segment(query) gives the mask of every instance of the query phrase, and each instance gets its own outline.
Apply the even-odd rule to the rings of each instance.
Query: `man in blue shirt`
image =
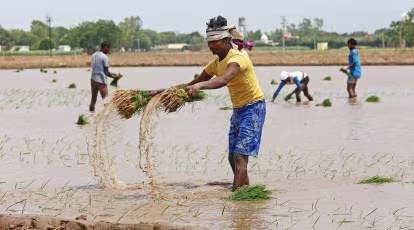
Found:
[[[296,96],[296,100],[297,102],[301,102],[300,94],[303,90],[304,95],[308,98],[309,101],[313,101],[313,97],[309,94],[308,85],[309,81],[309,77],[306,73],[299,71],[292,72],[282,71],[280,76],[281,82],[273,95],[272,100],[273,103],[274,101],[280,92],[283,87],[287,84],[291,84],[291,85],[295,84],[296,86],[295,90],[293,91],[285,97],[286,101],[290,99],[294,93]]]
[[[355,91],[357,82],[361,76],[362,71],[361,70],[360,56],[356,48],[357,42],[355,39],[352,38],[348,40],[347,44],[350,51],[348,58],[348,66],[342,68],[339,70],[343,72],[348,75],[347,85],[347,89],[349,97],[350,98],[355,98],[357,97],[356,90]]]

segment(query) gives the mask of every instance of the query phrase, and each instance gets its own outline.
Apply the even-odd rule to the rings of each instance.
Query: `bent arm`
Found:
[[[109,68],[110,67],[106,66],[105,65],[104,70],[105,75],[111,78],[114,78],[113,74],[109,72]]]
[[[230,63],[222,76],[218,76],[214,78],[207,80],[204,79],[202,74],[199,78],[198,78],[193,81],[193,82],[198,82],[194,84],[193,85],[197,84],[200,88],[201,89],[217,89],[227,85],[227,83],[235,77],[240,70],[240,65],[236,63]]]

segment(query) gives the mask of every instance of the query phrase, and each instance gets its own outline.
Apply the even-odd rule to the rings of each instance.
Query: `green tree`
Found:
[[[130,17],[124,18],[124,20],[118,24],[121,32],[121,39],[120,37],[121,46],[125,48],[137,48],[133,46],[135,42],[136,43],[138,32],[141,28],[142,26],[142,21],[139,16],[134,16],[136,17]]]
[[[30,32],[34,35],[41,39],[49,37],[48,36],[48,26],[43,22],[39,20],[33,20],[31,23],[31,27]]]

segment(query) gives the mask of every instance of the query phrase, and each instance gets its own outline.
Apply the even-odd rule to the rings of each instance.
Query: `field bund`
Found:
[[[348,50],[341,50],[319,51],[292,51],[284,52],[256,51],[250,52],[251,59],[256,66],[291,66],[295,65],[306,66],[333,65],[345,65],[347,61]],[[110,55],[111,66],[124,67],[155,66],[202,66],[215,57],[208,51],[203,52],[152,52],[130,53],[114,53]],[[42,56],[0,56],[0,69],[40,68],[85,67],[89,66],[90,60],[90,56],[85,54],[80,55]],[[387,49],[383,50],[379,49],[361,49],[360,52],[363,65],[414,65],[414,53],[412,49],[396,50],[398,49]]]

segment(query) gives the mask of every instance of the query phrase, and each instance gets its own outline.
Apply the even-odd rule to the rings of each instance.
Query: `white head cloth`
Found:
[[[235,26],[223,26],[225,27],[213,28],[208,28],[206,31],[207,37],[207,41],[215,41],[223,39],[228,37],[232,37],[230,30],[235,29]]]

